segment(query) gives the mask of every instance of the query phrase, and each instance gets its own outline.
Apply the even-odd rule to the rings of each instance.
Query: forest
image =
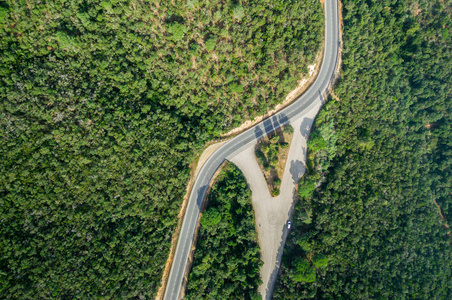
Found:
[[[257,290],[261,282],[259,270],[263,263],[260,259],[260,252],[257,240],[254,213],[251,203],[251,191],[248,186],[245,177],[235,165],[229,163],[220,173],[208,196],[207,209],[202,213],[200,230],[192,267],[189,277],[186,295],[185,299],[262,299]]]
[[[451,187],[452,137],[451,123],[452,61],[452,42],[449,33],[452,23],[452,9],[449,1],[424,0],[418,1],[385,0],[381,1],[343,0],[343,63],[340,79],[334,89],[334,95],[318,114],[308,144],[308,159],[307,172],[299,185],[299,198],[294,215],[293,228],[285,246],[282,265],[274,293],[274,299],[452,299],[452,245],[450,223],[452,219]]]
[[[206,143],[245,120],[272,108],[292,90],[320,49],[323,38],[324,17],[319,0],[291,1],[280,0],[238,1],[171,1],[123,0],[103,1],[81,0],[0,0],[0,294],[15,299],[83,298],[94,299],[153,298],[159,286],[182,201],[190,176],[189,167]]]

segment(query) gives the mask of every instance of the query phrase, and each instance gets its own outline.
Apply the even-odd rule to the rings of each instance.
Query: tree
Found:
[[[283,131],[285,132],[283,133],[292,134],[294,133],[294,128],[289,124],[290,125],[285,125]]]
[[[293,280],[297,282],[311,282],[315,281],[316,277],[316,272],[314,267],[307,261],[303,259],[302,259],[295,261],[295,273],[292,277]]]
[[[277,143],[279,140],[279,136],[276,134],[275,134],[270,138],[270,142],[273,143]]]
[[[315,267],[320,268],[326,268],[328,263],[328,257],[322,254],[315,254],[312,261],[315,266]]]

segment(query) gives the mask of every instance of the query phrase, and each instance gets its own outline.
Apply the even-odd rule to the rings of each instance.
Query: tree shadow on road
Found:
[[[267,118],[263,123],[265,132],[267,136],[271,134],[275,129],[273,125],[273,123],[271,119],[272,118]]]
[[[290,125],[290,121],[286,115],[282,113],[278,113],[280,114],[268,118],[263,121],[262,124],[257,125],[254,130],[254,133],[257,140],[261,139],[265,135],[269,136],[271,135],[276,131],[280,130],[282,126],[289,125]]]
[[[280,125],[282,126],[286,125],[290,125],[290,122],[288,118],[284,113],[280,113],[278,116],[278,120]]]
[[[292,177],[293,182],[296,184],[305,172],[305,167],[303,163],[301,161],[297,160],[293,160],[292,162],[291,160],[290,170],[289,170]]]
[[[260,127],[260,125],[257,125],[254,130],[255,137],[258,141],[259,140],[263,137],[264,137],[264,133]]]
[[[300,127],[300,131],[302,135],[305,139],[308,139],[309,137],[310,131],[313,123],[313,119],[309,118],[304,118],[302,122]]]
[[[197,192],[197,204],[200,211],[202,210],[203,206],[204,199],[205,199],[208,188],[208,185],[203,185],[205,186],[200,187]]]

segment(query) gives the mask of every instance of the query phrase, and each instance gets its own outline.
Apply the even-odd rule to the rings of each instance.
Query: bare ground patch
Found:
[[[450,242],[451,245],[452,243],[452,237],[449,224],[448,225],[447,220],[443,214],[441,208],[438,204],[434,198],[433,197],[433,201],[438,210],[438,214],[439,214],[444,223],[444,225],[443,225],[446,230],[448,230],[446,234],[449,238]]]

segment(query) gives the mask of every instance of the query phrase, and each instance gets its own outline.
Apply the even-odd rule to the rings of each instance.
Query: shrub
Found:
[[[294,133],[294,128],[290,125],[285,125],[283,130],[284,132],[285,133],[290,134]]]
[[[311,180],[307,179],[302,181],[301,181],[299,185],[299,190],[298,192],[300,197],[303,198],[309,197],[315,189],[315,182]]]
[[[231,83],[229,86],[231,91],[237,93],[243,93],[244,89],[243,86],[240,85],[236,83]]]
[[[274,156],[271,161],[270,164],[272,166],[276,166],[278,163],[278,157],[276,156]]]
[[[274,143],[278,142],[279,140],[279,136],[276,134],[270,138],[270,141]]]
[[[216,42],[215,39],[208,39],[205,44],[206,44],[206,50],[210,51],[214,50]]]
[[[258,150],[254,153],[256,153],[256,156],[259,163],[260,164],[264,167],[268,165],[267,158],[266,158],[264,153],[262,151]]]
[[[233,9],[233,17],[238,20],[241,20],[245,15],[243,7],[239,5],[236,5]]]
[[[176,22],[174,23],[173,23],[169,26],[168,31],[169,32],[173,35],[174,40],[179,41],[183,39],[184,35],[187,30],[187,28],[182,24]]]
[[[323,254],[315,254],[312,260],[314,264],[317,268],[326,268],[328,263],[328,257]]]
[[[297,282],[311,282],[315,281],[316,277],[316,271],[314,267],[307,261],[304,259],[300,259],[296,264],[295,268],[296,268],[295,274],[293,276],[293,280]]]

